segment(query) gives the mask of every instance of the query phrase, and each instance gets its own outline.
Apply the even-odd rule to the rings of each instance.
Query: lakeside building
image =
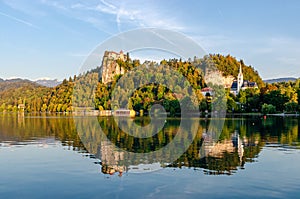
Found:
[[[203,96],[213,96],[214,94],[214,90],[212,88],[208,87],[201,89],[201,92]]]
[[[123,109],[118,109],[112,112],[112,113],[114,116],[127,117],[135,117],[136,114],[134,110],[125,109],[121,108]]]

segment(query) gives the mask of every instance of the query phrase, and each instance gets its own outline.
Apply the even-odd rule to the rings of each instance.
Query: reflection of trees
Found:
[[[89,151],[94,153],[97,146],[101,146],[101,151],[96,154],[100,158],[105,169],[103,172],[110,173],[113,171],[123,171],[127,169],[132,165],[145,164],[151,164],[156,162],[162,158],[165,160],[171,159],[173,151],[169,151],[166,153],[159,153],[147,159],[143,159],[132,156],[128,154],[124,154],[120,155],[120,149],[122,150],[134,152],[137,157],[141,153],[147,153],[156,150],[158,150],[172,141],[178,129],[179,124],[179,120],[168,120],[164,128],[159,133],[152,137],[146,138],[136,138],[120,130],[112,118],[99,118],[98,120],[105,135],[109,141],[101,140],[101,136],[97,136],[89,131],[84,131],[90,135],[81,136],[85,145]],[[236,127],[231,121],[225,123],[225,127],[219,142],[214,143],[214,147],[203,149],[207,152],[205,157],[201,156],[199,152],[202,145],[205,141],[204,137],[203,137],[207,124],[204,120],[200,120],[200,125],[194,140],[185,153],[184,153],[174,162],[170,164],[170,162],[159,162],[163,165],[167,164],[170,167],[186,167],[203,168],[208,169],[207,174],[230,174],[239,167],[244,165],[244,163],[253,159],[259,152],[260,147],[257,146],[259,140],[255,136],[254,139],[245,137],[241,139],[238,134],[234,134]],[[140,118],[135,118],[139,124],[143,123]],[[246,146],[241,149],[241,144],[237,144],[237,142],[242,143]],[[119,158],[115,161],[110,158],[115,156]],[[182,137],[181,141],[184,142],[187,137]],[[88,127],[88,129],[93,129],[93,127]],[[199,122],[199,120],[195,120],[195,122]],[[96,121],[93,125],[97,125]],[[249,158],[245,156],[249,154]]]
[[[132,152],[137,153],[147,153],[152,151],[157,150],[165,146],[172,141],[177,131],[180,124],[180,120],[172,120],[165,124],[164,128],[154,136],[147,138],[140,138],[134,137],[128,133],[124,132],[118,128],[118,124],[111,118],[108,120],[103,120],[100,117],[99,122],[102,130],[109,140],[113,143],[119,148]],[[132,129],[131,126],[135,123],[127,122],[128,129]],[[138,134],[143,132],[135,132]],[[155,125],[153,125],[152,128],[155,128]]]
[[[299,141],[298,131],[299,127],[299,120],[292,118],[268,118],[264,120],[260,118],[234,119],[226,119],[219,141],[214,142],[214,147],[210,148],[206,148],[206,156],[202,156],[199,151],[209,137],[206,137],[210,120],[193,120],[200,125],[197,130],[195,125],[183,128],[186,133],[182,135],[178,141],[178,144],[190,144],[184,142],[189,135],[187,132],[193,130],[197,131],[195,138],[188,148],[181,156],[171,163],[167,161],[162,162],[161,160],[172,160],[172,155],[177,151],[166,151],[148,156],[147,159],[143,158],[143,153],[147,153],[153,151],[158,151],[174,140],[180,124],[180,120],[172,119],[168,120],[162,130],[157,134],[151,137],[145,138],[136,138],[120,130],[112,118],[107,117],[93,118],[75,118],[58,116],[46,116],[27,117],[23,115],[7,115],[0,115],[0,142],[9,141],[15,141],[25,143],[34,139],[53,137],[62,142],[63,145],[70,146],[70,149],[79,151],[86,150],[91,154],[100,159],[102,165],[101,172],[109,174],[116,172],[121,173],[127,171],[132,165],[149,164],[160,162],[161,166],[174,167],[203,168],[205,173],[211,175],[228,174],[232,174],[240,168],[243,168],[245,163],[255,161],[263,146],[274,143],[294,147]],[[136,124],[143,126],[149,123],[148,118],[134,118]],[[136,152],[130,155],[122,152],[122,150]],[[243,148],[241,149],[238,143],[243,143]],[[99,131],[100,127],[104,131]]]
[[[262,137],[265,143],[269,144],[276,143],[292,146],[295,145],[300,145],[298,144],[299,136],[299,119],[297,118],[288,118],[286,119],[282,117],[275,117],[273,118],[266,118],[268,119],[262,121],[261,130],[259,130],[263,132]]]
[[[56,139],[61,141],[63,145],[72,147],[74,151],[75,150],[80,150],[84,149],[84,147],[80,140],[79,136],[77,134],[75,125],[72,117],[67,117],[55,115],[45,115],[47,114],[39,115],[32,115],[28,116],[21,114],[14,113],[16,114],[0,114],[0,142],[6,141],[10,141],[23,142],[25,145],[27,141],[37,140],[44,138],[53,137]]]
[[[202,136],[201,141],[193,144],[186,153],[181,156],[178,160],[169,166],[172,167],[183,167],[204,168],[205,175],[206,174],[212,175],[229,174],[233,173],[239,166],[243,166],[245,162],[244,157],[244,149],[242,145],[242,141],[237,133],[231,135],[229,139],[226,138],[217,142],[215,142],[211,145],[204,145],[205,156],[199,154],[199,150],[201,146],[201,144],[205,144],[205,140],[208,138]]]

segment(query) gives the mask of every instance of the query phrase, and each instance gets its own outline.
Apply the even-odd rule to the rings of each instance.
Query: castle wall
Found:
[[[124,55],[122,51],[119,52],[121,53],[117,53],[113,51],[105,51],[102,61],[102,83],[106,84],[112,81],[115,75],[119,75],[124,74],[125,71],[124,68],[120,67],[116,61],[119,59],[124,61],[127,60],[127,55]]]

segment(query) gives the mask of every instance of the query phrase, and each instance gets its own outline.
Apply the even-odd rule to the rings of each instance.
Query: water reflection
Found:
[[[101,142],[101,154],[102,166],[101,171],[105,174],[109,174],[111,175],[117,172],[119,173],[119,176],[122,176],[123,172],[128,171],[128,167],[126,167],[123,163],[125,159],[124,154],[124,152],[115,150],[115,146],[109,142],[108,141],[105,141]]]
[[[256,161],[259,154],[264,147],[271,147],[281,150],[296,150],[300,148],[299,139],[299,119],[295,118],[284,118],[278,117],[263,119],[259,117],[237,118],[227,118],[219,140],[215,140],[211,138],[212,133],[209,128],[210,120],[200,119],[192,120],[198,126],[195,138],[184,153],[174,161],[166,161],[162,162],[162,157],[166,160],[171,160],[175,151],[163,151],[154,155],[143,156],[143,153],[151,154],[150,151],[158,151],[169,143],[173,141],[176,135],[180,121],[176,119],[167,120],[163,129],[154,136],[145,138],[136,138],[125,133],[118,128],[112,118],[101,117],[92,122],[89,118],[85,120],[80,119],[82,126],[76,126],[73,118],[69,116],[49,115],[24,115],[2,114],[0,118],[0,153],[2,148],[6,147],[30,145],[36,144],[42,147],[46,147],[52,144],[61,144],[70,150],[77,151],[97,160],[95,163],[101,162],[100,169],[102,173],[111,175],[116,174],[120,176],[125,172],[140,170],[145,171],[155,168],[187,168],[198,169],[209,175],[233,174],[240,169],[244,169],[246,164]],[[148,123],[147,118],[135,118],[135,123],[142,125]],[[178,144],[184,144],[185,137],[188,133],[177,139]],[[185,132],[190,132],[194,125],[184,128]],[[78,135],[77,128],[84,128],[83,134]],[[101,125],[103,132],[97,131],[96,125]],[[135,151],[132,154],[124,153],[124,151]]]
[[[68,147],[73,150],[78,151],[84,150],[84,147],[78,135],[77,134],[75,125],[72,117],[68,117],[64,116],[43,114],[43,115],[38,114],[38,115],[11,114],[5,113],[7,114],[0,114],[0,141],[1,145],[13,146],[20,145],[43,144],[60,143],[64,146]]]

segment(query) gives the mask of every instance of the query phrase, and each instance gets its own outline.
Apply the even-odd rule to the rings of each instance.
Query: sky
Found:
[[[0,51],[1,55],[0,64],[1,71],[0,78],[4,79],[18,77],[25,78],[33,80],[43,78],[57,79],[61,80],[77,74],[86,58],[98,45],[117,34],[140,28],[161,28],[179,32],[194,40],[208,53],[230,54],[238,59],[242,59],[246,65],[252,65],[264,79],[283,77],[300,77],[300,27],[299,23],[300,17],[300,1],[268,0],[261,1],[257,0],[248,1],[232,0],[207,1],[157,0],[128,0],[124,1],[96,0],[0,0]]]

